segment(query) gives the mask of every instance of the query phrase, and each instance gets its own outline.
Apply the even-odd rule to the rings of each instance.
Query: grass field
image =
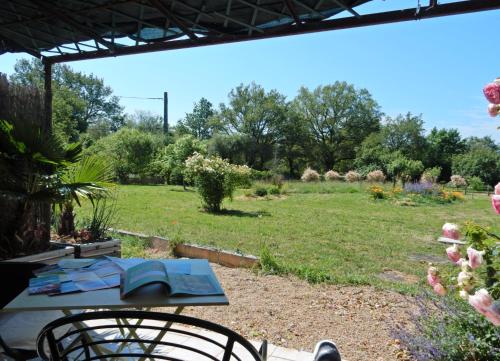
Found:
[[[249,199],[242,196],[246,190],[239,190],[232,202],[227,201],[224,205],[226,212],[216,215],[204,212],[196,192],[192,189],[186,191],[176,186],[139,186],[131,185],[118,187],[118,217],[114,226],[121,229],[163,236],[188,243],[201,244],[258,255],[265,244],[280,265],[305,278],[343,284],[368,284],[399,289],[403,286],[382,281],[376,276],[384,271],[393,270],[410,275],[424,276],[426,266],[422,262],[410,260],[411,256],[444,255],[444,246],[437,243],[436,239],[444,222],[462,222],[471,219],[484,225],[494,226],[496,218],[486,195],[475,195],[463,202],[444,205],[423,205],[416,207],[397,206],[390,201],[374,201],[370,199],[364,186],[338,183],[304,184],[298,182],[286,183],[287,195],[280,199]]]

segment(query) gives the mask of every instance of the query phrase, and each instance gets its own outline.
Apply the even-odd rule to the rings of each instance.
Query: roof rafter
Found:
[[[351,13],[353,16],[360,17],[360,14],[355,11],[352,7],[348,6],[347,5],[342,2],[344,1],[338,0],[333,0],[334,3]]]
[[[290,13],[294,20],[297,25],[303,24],[302,23],[293,4],[291,0],[283,0],[286,7],[289,13]]]
[[[90,27],[81,24],[70,16],[66,14],[59,12],[54,8],[54,4],[49,0],[45,0],[43,6],[41,6],[33,0],[28,0],[36,5],[36,7],[41,11],[53,15],[54,17],[62,22],[67,24],[84,34],[96,41],[94,42],[101,44],[107,48],[114,49],[114,45],[111,43],[105,40],[97,33]]]
[[[0,41],[10,45],[11,46],[13,45],[21,49],[25,52],[37,58],[41,58],[42,57],[41,53],[36,50],[25,46],[12,39],[4,37],[1,33],[0,35]]]
[[[174,24],[180,28],[191,40],[197,40],[198,38],[194,32],[186,25],[172,12],[159,0],[148,0],[149,3],[167,18]]]

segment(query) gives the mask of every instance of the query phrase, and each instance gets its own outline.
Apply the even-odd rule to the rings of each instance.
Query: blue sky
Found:
[[[494,28],[500,23],[500,10],[494,11],[385,25],[215,46],[69,63],[74,69],[102,77],[114,90],[116,95],[127,96],[160,97],[168,90],[170,103],[169,116],[172,124],[192,109],[193,102],[205,97],[216,105],[227,100],[227,93],[237,85],[254,81],[268,89],[277,89],[290,99],[295,96],[300,85],[312,88],[342,80],[368,89],[387,115],[394,116],[402,112],[422,113],[427,130],[435,127],[457,128],[465,135],[489,135],[500,142],[500,131],[496,131],[499,121],[487,115],[487,103],[482,94],[482,87],[500,74],[500,49]],[[162,101],[122,99],[127,112],[143,109],[162,114]],[[0,71],[10,74],[19,54],[0,55]],[[413,7],[416,1],[401,0]]]

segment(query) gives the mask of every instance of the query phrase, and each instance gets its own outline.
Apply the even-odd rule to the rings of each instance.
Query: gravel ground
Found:
[[[251,339],[267,339],[271,344],[312,352],[316,342],[322,339],[330,339],[336,342],[342,354],[348,361],[375,360],[401,360],[405,357],[398,351],[397,342],[388,335],[393,323],[407,321],[411,303],[402,295],[388,291],[380,291],[370,287],[343,287],[331,285],[311,285],[294,277],[268,276],[258,275],[250,270],[227,268],[212,263],[213,268],[219,279],[230,301],[230,306],[204,307],[188,307],[183,313],[225,325]]]

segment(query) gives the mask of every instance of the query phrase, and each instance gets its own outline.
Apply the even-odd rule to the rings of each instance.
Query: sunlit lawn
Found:
[[[474,220],[483,224],[493,226],[496,219],[486,195],[475,195],[464,202],[447,205],[429,205],[414,207],[397,206],[390,201],[371,201],[363,185],[331,184],[303,184],[296,182],[286,185],[288,194],[281,199],[258,200],[241,197],[247,190],[239,190],[233,201],[225,203],[226,212],[219,215],[210,214],[203,211],[197,194],[192,188],[185,192],[181,186],[119,186],[117,228],[164,236],[187,242],[206,245],[258,255],[264,243],[268,245],[281,264],[307,272],[327,274],[331,282],[345,284],[362,284],[387,285],[376,276],[384,271],[395,270],[406,274],[423,276],[426,266],[422,262],[409,260],[410,255],[443,255],[444,246],[435,242],[443,222],[462,222],[466,220]],[[388,286],[401,288],[396,284]]]

